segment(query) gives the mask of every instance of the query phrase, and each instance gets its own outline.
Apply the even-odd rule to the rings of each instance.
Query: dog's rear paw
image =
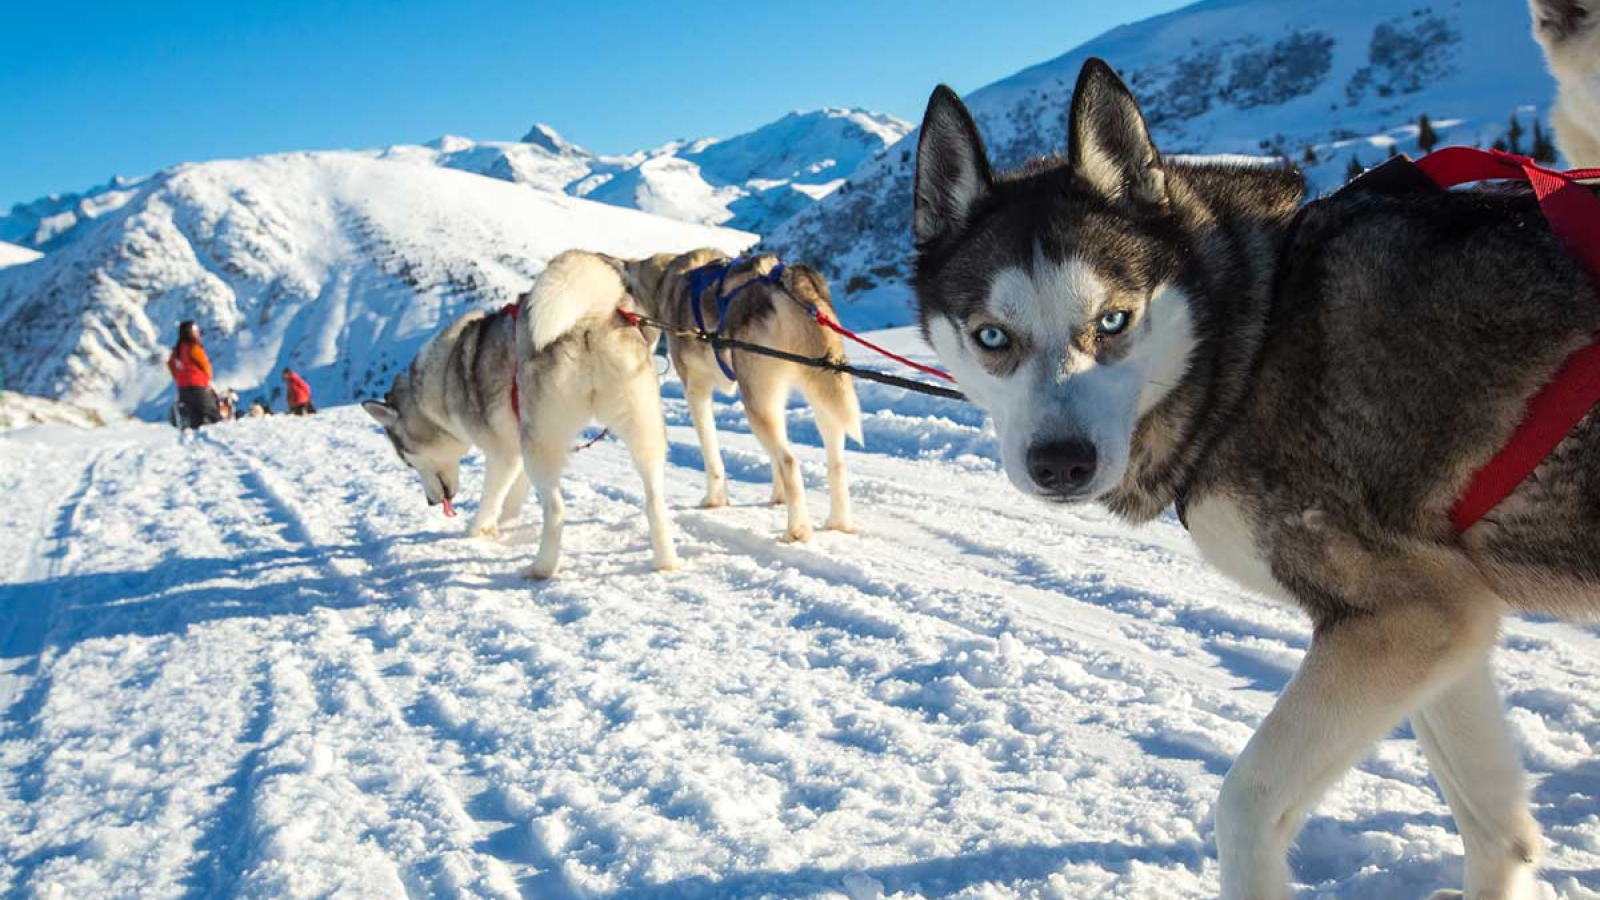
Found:
[[[654,564],[655,570],[659,572],[668,572],[680,570],[682,567],[682,563],[675,555],[666,559],[657,559]]]
[[[520,573],[521,577],[526,580],[535,581],[542,581],[547,580],[553,577],[555,573],[555,567],[546,567],[536,564],[523,569]]]
[[[729,504],[726,495],[721,495],[715,496],[711,495],[707,495],[700,501],[699,508],[704,509],[713,509],[725,507]]]
[[[852,534],[856,533],[856,528],[850,520],[836,521],[830,519],[825,524],[825,529],[846,534]]]
[[[482,538],[495,538],[501,535],[501,526],[497,523],[487,523],[481,524],[475,523],[470,529],[468,533],[469,537]]]

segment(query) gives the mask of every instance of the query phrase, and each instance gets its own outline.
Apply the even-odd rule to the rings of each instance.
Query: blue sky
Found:
[[[19,200],[99,184],[114,174],[139,175],[179,162],[292,150],[370,147],[424,141],[449,132],[479,139],[515,140],[538,120],[596,151],[615,152],[653,146],[678,137],[732,135],[771,120],[792,109],[857,105],[916,119],[933,84],[944,80],[964,92],[1056,55],[1117,24],[1177,8],[1179,0],[1021,0],[822,3],[622,0],[586,3],[434,2],[195,2],[95,3],[4,0],[0,13],[0,210]]]

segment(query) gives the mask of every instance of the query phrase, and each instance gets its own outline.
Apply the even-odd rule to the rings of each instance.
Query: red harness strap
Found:
[[[817,307],[810,308],[819,324],[879,354],[913,369],[952,382],[956,381],[952,375],[940,369],[917,362],[889,350],[869,341],[842,325]]]
[[[1456,533],[1464,533],[1517,488],[1600,401],[1600,338],[1570,355],[1550,381],[1529,400],[1525,418],[1503,448],[1473,476],[1449,513]],[[1442,187],[1487,180],[1520,180],[1529,182],[1550,225],[1598,286],[1600,277],[1600,200],[1577,180],[1600,178],[1600,169],[1560,171],[1543,168],[1529,158],[1498,151],[1451,146],[1418,160],[1417,166]]]

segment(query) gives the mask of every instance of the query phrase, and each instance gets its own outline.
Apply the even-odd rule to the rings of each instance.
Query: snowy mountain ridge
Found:
[[[996,166],[1010,167],[1066,148],[1066,119],[1078,70],[1089,56],[1103,57],[1119,70],[1140,101],[1159,147],[1166,153],[1227,153],[1286,156],[1307,170],[1313,190],[1328,190],[1342,183],[1352,162],[1370,166],[1397,151],[1418,154],[1418,118],[1427,113],[1442,143],[1490,145],[1507,133],[1512,115],[1519,114],[1525,152],[1535,123],[1555,92],[1533,39],[1526,4],[1501,0],[1339,0],[1203,0],[1167,14],[1114,29],[1063,55],[965,95]],[[817,205],[800,212],[767,237],[763,248],[820,265],[836,283],[835,293],[851,301],[843,313],[867,328],[910,321],[911,184],[917,134],[913,132]]]
[[[735,252],[755,241],[754,235],[690,224],[445,169],[345,153],[304,153],[181,166],[145,179],[126,202],[84,225],[73,240],[34,263],[0,269],[0,375],[9,389],[159,418],[173,391],[163,362],[179,319],[198,320],[217,371],[216,382],[249,397],[278,395],[278,370],[292,365],[309,379],[320,402],[341,402],[382,390],[431,333],[461,313],[514,300],[554,254],[575,246],[629,256],[709,245]]]
[[[793,112],[753,131],[725,139],[677,140],[653,149],[618,155],[598,155],[563,138],[555,129],[540,122],[518,142],[478,141],[449,134],[426,143],[352,152],[377,158],[455,169],[553,192],[564,193],[686,221],[762,233],[827,195],[858,167],[908,133],[912,125],[893,116],[857,109],[825,109]],[[119,178],[79,193],[58,194],[15,205],[0,220],[0,240],[46,252],[67,245],[87,222],[117,209],[137,195],[148,178]]]

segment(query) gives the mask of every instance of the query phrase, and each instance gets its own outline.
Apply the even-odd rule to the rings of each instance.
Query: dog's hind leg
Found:
[[[508,527],[516,523],[519,519],[531,487],[524,465],[518,465],[516,469],[516,475],[508,491],[503,505],[499,523],[503,527]]]
[[[785,406],[791,388],[788,380],[774,372],[762,373],[762,377],[746,377],[753,374],[742,370],[740,383],[743,401],[752,430],[768,454],[773,468],[775,502],[787,503],[787,528],[781,539],[786,542],[810,540],[812,533],[799,463],[789,446],[786,430]],[[767,361],[757,361],[747,356],[739,362],[749,369],[759,365],[773,368]]]
[[[621,407],[612,410],[606,421],[627,447],[642,481],[644,496],[644,508],[650,533],[655,569],[664,571],[678,568],[679,564],[665,498],[666,433],[658,386],[652,373],[633,379],[633,383],[623,388]]]
[[[1537,825],[1528,810],[1524,774],[1505,723],[1504,715],[1487,658],[1437,695],[1413,717],[1413,729],[1451,809],[1463,841],[1466,856],[1465,897],[1474,900],[1521,900],[1535,896],[1536,886],[1533,875],[1541,844]]]
[[[531,486],[537,492],[541,505],[542,518],[538,551],[534,563],[522,572],[523,577],[533,580],[541,580],[553,577],[559,564],[564,518],[564,502],[560,490],[560,476],[569,451],[568,438],[564,434],[555,440],[524,440],[524,463]]]
[[[1464,578],[1450,578],[1441,563],[1437,580],[1424,581],[1401,574],[1420,561],[1403,560],[1404,565],[1370,567],[1392,576],[1384,597],[1354,597],[1350,614],[1319,624],[1303,664],[1226,776],[1216,810],[1216,835],[1224,900],[1286,900],[1290,897],[1287,852],[1304,819],[1322,793],[1363,756],[1388,730],[1487,655],[1497,634],[1499,606],[1481,585],[1467,585]],[[1364,585],[1383,586],[1384,576],[1370,570],[1360,578]],[[1445,587],[1461,589],[1454,597]]]
[[[830,496],[830,512],[825,524],[825,528],[848,533],[854,530],[849,492],[848,473],[844,453],[848,427],[847,423],[840,420],[838,414],[828,403],[825,397],[813,397],[814,391],[806,389],[807,382],[802,382],[802,390],[813,410],[816,423],[822,438],[826,452],[828,481]]]
[[[702,452],[704,470],[706,477],[706,493],[700,504],[701,508],[719,508],[728,504],[725,468],[716,431],[713,404],[713,388],[703,381],[685,385],[686,399]]]
[[[508,493],[521,476],[523,467],[521,459],[514,453],[508,455],[498,453],[487,458],[484,486],[479,507],[469,529],[469,535],[490,537],[498,534],[505,502]]]

